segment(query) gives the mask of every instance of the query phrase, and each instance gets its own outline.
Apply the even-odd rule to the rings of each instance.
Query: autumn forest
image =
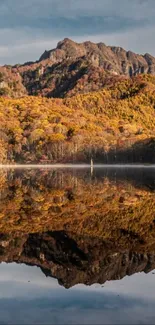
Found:
[[[154,152],[155,144],[155,80],[153,70],[146,71],[144,58],[130,56],[125,51],[118,54],[116,49],[106,49],[102,46],[85,43],[77,48],[77,44],[67,39],[60,43],[54,52],[44,54],[38,62],[12,67],[6,66],[0,68],[0,164],[11,163],[75,163],[90,162],[91,157],[97,163],[155,162],[155,156]],[[145,69],[139,69],[138,72],[130,69],[130,76],[127,69],[130,62],[134,68],[137,63],[141,68],[144,64]],[[126,70],[121,71],[119,61],[123,56],[127,58],[126,65]],[[108,56],[112,63],[115,54],[115,61],[112,66],[108,65]],[[50,77],[49,89],[45,84]],[[87,61],[84,55],[83,50],[87,51]],[[114,72],[114,63],[117,73]]]

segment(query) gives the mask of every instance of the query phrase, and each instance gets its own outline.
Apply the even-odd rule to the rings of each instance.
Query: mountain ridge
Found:
[[[56,48],[44,52],[36,62],[29,62],[19,65],[10,66],[6,65],[0,67],[0,95],[12,97],[20,97],[26,95],[36,95],[48,97],[55,97],[59,98],[70,97],[78,93],[85,93],[99,90],[115,80],[125,79],[131,77],[141,74],[148,74],[155,75],[155,57],[147,53],[143,55],[137,54],[131,51],[125,51],[122,47],[108,46],[101,42],[97,44],[89,41],[86,41],[82,43],[77,43],[67,38],[63,39],[65,40],[59,42]]]
[[[80,57],[91,54],[92,56],[93,52],[97,55],[97,54],[100,56],[104,56],[105,62],[98,62],[99,65],[104,65],[102,66],[108,69],[109,68],[111,71],[111,67],[108,67],[107,66],[107,61],[109,61],[112,67],[112,65],[112,61],[108,58],[116,60],[116,56],[121,59],[126,59],[131,63],[133,62],[132,61],[137,59],[137,63],[139,63],[139,70],[133,69],[134,73],[133,74],[130,68],[128,72],[126,71],[122,65],[122,70],[118,71],[126,75],[131,75],[129,76],[139,73],[155,73],[155,70],[145,69],[144,69],[143,65],[150,66],[155,63],[155,58],[151,55],[148,53],[143,54],[145,55],[137,54],[131,51],[127,51],[123,48],[118,46],[106,46],[104,42],[95,43],[90,41],[86,41],[82,43],[79,43],[75,42],[68,38],[66,38],[58,43],[56,48],[48,51],[45,51],[41,56],[39,60],[39,62],[43,60],[50,59],[56,59],[54,55],[52,54],[58,54],[58,51],[62,50],[63,51],[70,56],[70,54],[74,54],[77,58]],[[118,72],[112,69],[112,72],[117,73],[119,73]],[[97,65],[97,60],[98,58],[96,56],[96,63]],[[69,47],[72,52],[68,51]],[[95,62],[95,58],[91,58],[94,59]],[[113,62],[114,63],[116,63],[116,61]],[[122,63],[126,63],[124,62],[122,61]]]

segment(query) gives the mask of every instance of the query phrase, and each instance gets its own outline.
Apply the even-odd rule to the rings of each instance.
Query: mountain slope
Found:
[[[103,43],[96,44],[88,41],[80,44],[66,38],[63,41],[59,42],[56,48],[49,51],[45,51],[38,61],[26,63],[23,65],[17,65],[13,67],[9,66],[1,67],[0,70],[2,74],[2,84],[0,81],[0,90],[6,95],[17,97],[22,96],[26,93],[29,95],[38,95],[50,97],[69,97],[77,94],[77,93],[86,93],[92,91],[96,91],[104,87],[105,85],[110,84],[118,80],[131,77],[140,74],[155,74],[155,58],[149,54],[141,55],[136,54],[130,51],[126,51],[120,47],[107,46]],[[18,80],[18,86],[13,83],[15,76]],[[11,80],[12,85],[9,84],[8,80]],[[3,84],[7,82],[7,87]],[[5,78],[7,74],[9,78]]]
[[[148,73],[155,74],[155,58],[149,54],[141,55],[136,54],[130,51],[125,51],[122,47],[107,46],[103,43],[96,44],[88,41],[80,44],[66,38],[62,41],[58,43],[57,48],[53,50],[47,51],[40,57],[40,62],[44,60],[50,59],[54,63],[62,62],[63,60],[67,60],[71,58],[75,60],[82,57],[89,59],[95,66],[99,66],[116,74],[122,74],[130,76],[141,73]]]
[[[31,72],[34,66],[34,63],[27,70],[27,66],[18,68],[22,76],[24,85],[27,89],[30,95],[39,94],[50,97],[63,97],[75,95],[77,91],[80,93],[101,89],[106,84],[114,80],[119,79],[119,75],[129,77],[142,73],[146,73],[155,74],[155,58],[147,54],[143,56],[138,55],[130,51],[127,52],[123,49],[119,47],[109,47],[102,43],[97,44],[90,42],[86,42],[79,44],[69,39],[65,39],[61,42],[59,42],[56,49],[50,51],[46,51],[40,58],[39,62],[37,62],[37,67]]]

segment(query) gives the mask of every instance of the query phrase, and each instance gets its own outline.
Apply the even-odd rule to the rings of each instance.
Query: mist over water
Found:
[[[51,168],[49,169],[56,168],[64,168],[62,169],[69,168],[90,168],[91,166],[91,164],[0,164],[0,168],[12,168],[14,169],[21,168],[25,169],[30,168]],[[126,168],[124,169],[131,168],[155,168],[155,164],[94,164],[93,167],[96,168]]]

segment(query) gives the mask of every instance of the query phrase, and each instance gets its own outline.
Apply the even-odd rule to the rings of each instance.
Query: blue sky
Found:
[[[73,0],[29,0],[25,1],[21,0],[0,0],[0,64],[11,63],[21,63],[26,61],[38,59],[43,52],[56,46],[57,42],[67,37],[79,42],[86,40],[91,40],[95,42],[101,41],[109,45],[117,45],[134,51],[138,53],[144,53],[148,52],[155,56],[154,32],[155,30],[155,0]]]

